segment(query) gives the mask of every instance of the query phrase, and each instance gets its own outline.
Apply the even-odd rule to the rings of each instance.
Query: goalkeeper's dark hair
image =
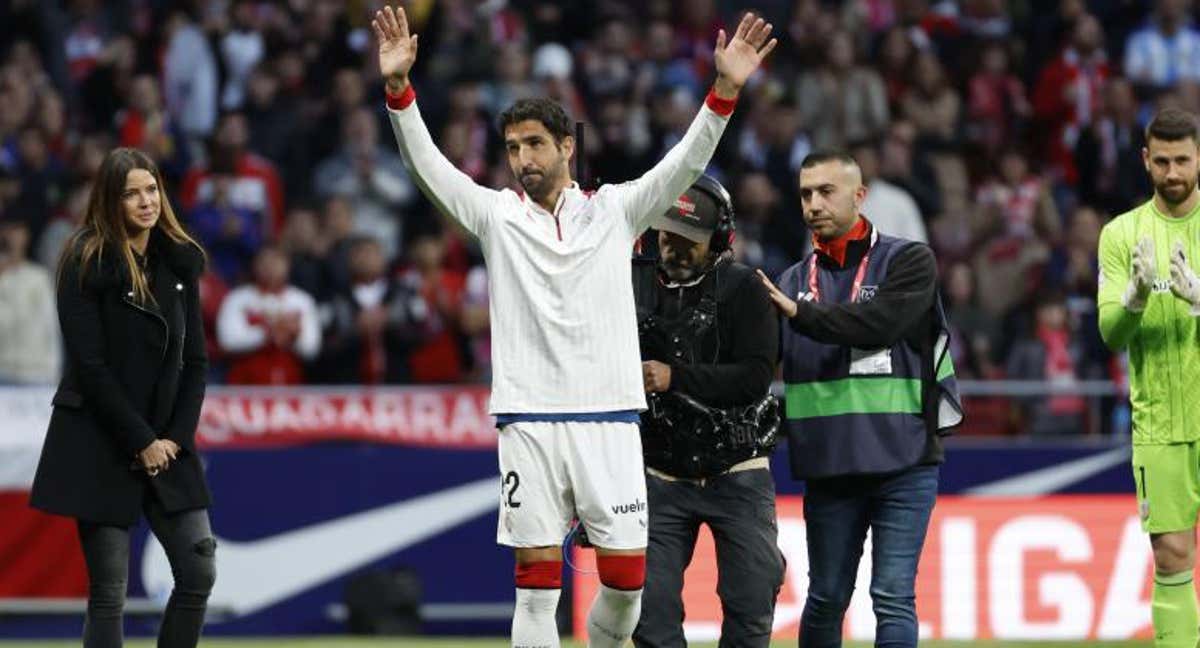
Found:
[[[498,129],[502,138],[507,128],[520,122],[532,120],[542,123],[552,136],[556,143],[560,143],[564,137],[572,136],[571,121],[564,108],[555,100],[543,97],[522,99],[517,101],[500,115],[498,123]]]
[[[1148,143],[1152,139],[1171,142],[1191,138],[1195,143],[1200,144],[1200,126],[1195,115],[1189,111],[1177,108],[1165,108],[1157,113],[1153,119],[1147,126],[1145,132],[1145,138]]]

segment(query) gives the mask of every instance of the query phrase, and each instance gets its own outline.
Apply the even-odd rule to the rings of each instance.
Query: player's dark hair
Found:
[[[1188,111],[1176,108],[1165,108],[1157,113],[1153,119],[1146,127],[1145,136],[1147,142],[1154,138],[1163,141],[1178,141],[1189,137],[1195,142],[1200,143],[1200,126],[1198,126],[1196,116]]]
[[[522,99],[517,101],[500,115],[498,128],[502,137],[508,127],[524,121],[532,120],[541,122],[558,144],[563,138],[571,135],[571,120],[562,106],[555,100],[543,97]]]
[[[801,164],[801,169],[806,169],[814,167],[818,165],[830,162],[840,162],[847,165],[857,167],[857,161],[848,152],[838,149],[831,149],[827,150],[819,150],[808,154],[803,160]]]

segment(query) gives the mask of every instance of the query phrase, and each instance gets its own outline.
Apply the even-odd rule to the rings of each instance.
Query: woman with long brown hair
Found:
[[[210,496],[193,441],[205,389],[207,365],[197,282],[206,258],[200,246],[183,230],[166,197],[161,174],[150,158],[136,149],[118,148],[107,154],[92,189],[84,221],[65,247],[58,271],[57,304],[66,352],[64,374],[53,400],[54,407],[32,491],[32,505],[45,511],[76,518],[89,578],[89,596],[84,631],[84,648],[118,648],[122,643],[122,616],[129,570],[130,530],[143,513],[170,560],[176,583],[162,620],[158,648],[196,647],[215,576],[215,544],[208,516]]]

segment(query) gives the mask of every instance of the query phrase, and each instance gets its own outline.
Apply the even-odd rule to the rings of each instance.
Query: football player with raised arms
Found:
[[[596,550],[601,586],[586,620],[590,647],[623,646],[639,619],[647,542],[645,479],[637,413],[645,407],[630,261],[633,242],[702,174],[725,128],[741,88],[775,46],[770,23],[747,13],[731,37],[719,31],[713,56],[718,77],[686,134],[654,167],[637,180],[585,192],[570,178],[569,161],[576,148],[568,115],[558,103],[544,98],[519,100],[500,116],[508,163],[524,191],[496,190],[476,185],[440,153],[420,115],[409,75],[418,51],[418,36],[410,34],[404,10],[385,7],[373,19],[381,72],[386,83],[388,112],[401,155],[422,192],[443,212],[478,238],[488,268],[493,374],[490,411],[497,417],[502,488],[497,541],[516,550],[516,602],[512,630],[512,646],[559,646],[555,617],[562,578],[560,544],[577,516]]]

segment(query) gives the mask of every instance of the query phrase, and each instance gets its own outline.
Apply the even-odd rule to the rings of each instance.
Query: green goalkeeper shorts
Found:
[[[1197,524],[1197,514],[1200,509],[1200,442],[1145,445],[1133,445],[1132,464],[1142,527],[1146,533],[1160,533],[1192,530]]]

